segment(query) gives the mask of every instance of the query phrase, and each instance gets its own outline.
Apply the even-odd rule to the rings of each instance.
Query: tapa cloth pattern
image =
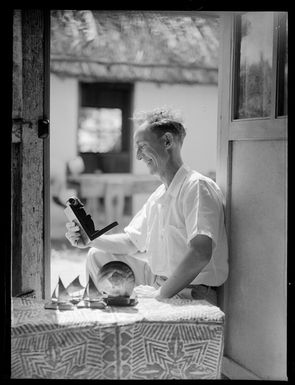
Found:
[[[224,314],[219,308],[204,301],[176,299],[174,298],[160,301],[150,298],[139,298],[138,305],[131,307],[108,307],[104,309],[75,309],[71,311],[45,310],[44,305],[45,301],[28,298],[12,298],[11,350],[11,378],[101,379],[213,379],[220,378],[221,362],[223,351]]]

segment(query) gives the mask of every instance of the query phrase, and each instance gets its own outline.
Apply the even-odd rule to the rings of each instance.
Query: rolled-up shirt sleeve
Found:
[[[188,244],[196,235],[200,234],[205,235],[211,238],[213,242],[213,248],[215,248],[218,240],[220,213],[220,204],[214,193],[206,182],[201,180],[189,188],[184,201],[184,207],[185,223],[187,234],[187,240]]]
[[[142,252],[146,251],[147,228],[147,210],[146,203],[142,208],[133,218],[129,224],[129,225],[124,228],[125,234],[126,232],[129,236],[132,242],[133,242],[140,252]]]

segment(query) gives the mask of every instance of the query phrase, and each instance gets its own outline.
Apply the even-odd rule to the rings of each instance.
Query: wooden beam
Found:
[[[50,216],[50,126],[49,128],[49,136],[43,139],[43,178],[44,182],[43,195],[43,203],[44,207],[43,216],[43,235],[44,233],[43,242],[43,286],[42,297],[48,300],[51,296],[51,254],[50,231],[50,223],[51,225]],[[44,13],[44,84],[43,111],[43,118],[49,120],[50,116],[50,27],[51,29],[50,20],[50,10],[45,10]]]
[[[22,17],[21,10],[13,10],[13,45],[12,54],[13,62],[12,85],[12,118],[11,149],[11,237],[11,260],[12,272],[11,270],[12,290],[11,295],[14,296],[21,292],[22,288],[21,262],[22,258],[22,244],[21,240],[22,228],[22,208],[21,204],[22,184],[22,151],[21,147],[22,133],[22,126],[23,122],[22,117],[23,104],[22,85]]]
[[[229,126],[228,139],[232,141],[245,140],[287,140],[288,135],[287,117],[281,117],[279,118],[265,118],[247,119],[237,120],[230,122]]]
[[[12,77],[13,81],[12,96],[13,96],[12,111],[12,118],[15,119],[23,117],[22,116],[23,101],[22,88],[22,29],[21,31],[22,19],[21,10],[14,10],[13,13],[13,73]]]
[[[90,57],[81,57],[69,56],[51,55],[51,61],[53,62],[86,63],[86,64],[91,63],[108,66],[117,65],[145,68],[169,68],[182,69],[197,70],[214,71],[218,71],[217,67],[204,66],[196,65],[186,65],[179,63],[180,64],[160,63],[149,63],[127,62],[122,61],[114,62],[110,62],[97,60]]]
[[[12,266],[13,274],[21,274],[21,291],[34,290],[37,298],[41,299],[44,282],[43,267],[43,259],[44,255],[43,248],[44,227],[43,220],[44,215],[43,196],[44,181],[43,176],[44,171],[43,164],[43,139],[38,137],[38,120],[43,117],[44,109],[43,103],[44,93],[44,18],[42,10],[31,10],[21,10],[21,16],[15,13],[16,31],[21,32],[21,37],[14,47],[14,57],[18,58],[21,65],[18,72],[13,74],[17,80],[14,84],[15,96],[13,110],[21,122],[21,140],[20,147],[14,151],[15,159],[15,176],[20,175],[20,183],[13,198],[14,202],[20,205],[14,212],[14,228],[19,237],[13,239],[15,253]],[[20,273],[15,272],[21,267]]]

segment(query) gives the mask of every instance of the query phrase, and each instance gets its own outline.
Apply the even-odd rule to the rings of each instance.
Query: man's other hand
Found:
[[[80,248],[84,248],[89,247],[89,244],[85,245],[82,239],[79,226],[74,222],[72,221],[73,222],[68,222],[66,223],[66,227],[68,231],[65,234],[66,238],[68,239],[72,246]]]
[[[139,297],[152,298],[160,298],[160,291],[161,287],[160,287],[157,289],[152,286],[146,285],[140,285],[134,288],[134,290],[135,294]]]

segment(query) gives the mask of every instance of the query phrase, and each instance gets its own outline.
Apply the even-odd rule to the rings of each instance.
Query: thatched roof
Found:
[[[165,15],[156,12],[122,11],[53,11],[51,18],[51,72],[63,76],[75,76],[85,80],[95,80],[134,81],[139,80],[172,83],[202,83],[217,84],[218,32],[218,21],[212,18],[204,18],[195,16]]]

